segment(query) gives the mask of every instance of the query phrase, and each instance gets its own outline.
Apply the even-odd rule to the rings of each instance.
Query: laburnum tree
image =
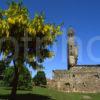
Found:
[[[33,18],[30,18],[29,12],[28,10],[23,4],[15,2],[11,2],[6,10],[1,10],[0,15],[0,53],[4,54],[3,55],[3,59],[5,59],[5,61],[11,63],[9,62],[13,61],[14,67],[14,74],[13,85],[11,93],[11,99],[14,99],[16,95],[17,87],[19,76],[19,75],[21,72],[21,68],[22,68],[24,64],[28,64],[34,69],[38,69],[36,68],[42,67],[42,65],[41,63],[47,58],[49,58],[53,56],[53,52],[47,47],[51,45],[52,45],[56,38],[56,37],[62,33],[61,30],[61,26],[59,25],[52,24],[45,22],[45,18],[43,14],[35,14]]]

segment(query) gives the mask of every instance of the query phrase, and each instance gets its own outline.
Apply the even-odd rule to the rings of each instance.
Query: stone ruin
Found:
[[[68,66],[68,70],[53,70],[53,79],[48,82],[49,87],[51,87],[57,89],[61,91],[68,92],[78,92],[93,93],[100,92],[100,65],[79,65],[77,64],[78,54],[78,49],[76,43],[75,45],[74,37],[74,33],[73,29],[69,29],[68,34],[67,50],[68,54],[68,60],[67,58]]]

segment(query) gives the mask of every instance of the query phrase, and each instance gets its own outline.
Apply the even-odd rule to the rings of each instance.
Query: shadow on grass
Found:
[[[56,100],[51,98],[50,97],[36,94],[17,94],[16,98],[14,99],[17,100]],[[8,100],[9,99],[9,95],[0,95],[0,100]]]

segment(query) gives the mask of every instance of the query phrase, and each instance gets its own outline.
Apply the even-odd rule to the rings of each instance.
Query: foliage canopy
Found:
[[[55,40],[56,36],[61,34],[61,32],[60,25],[58,25],[47,23],[45,21],[44,15],[40,14],[35,14],[34,18],[32,20],[29,15],[28,9],[19,3],[12,2],[9,6],[7,10],[2,10],[0,14],[0,39],[5,38],[7,39],[5,40],[3,40],[1,47],[1,53],[2,51],[5,57],[6,55],[7,61],[10,57],[10,60],[14,59],[15,50],[16,44],[17,46],[18,52],[16,58],[17,63],[19,61],[20,64],[22,64],[25,62],[32,66],[34,68],[39,65],[39,63],[44,61],[45,58],[52,57],[53,55],[53,54],[48,48],[48,46],[52,44]],[[23,37],[28,36],[29,39],[28,43],[28,47],[26,48],[25,49],[24,44],[26,40],[26,37],[24,42],[23,38]],[[27,54],[29,55],[25,55],[25,52],[29,53]]]

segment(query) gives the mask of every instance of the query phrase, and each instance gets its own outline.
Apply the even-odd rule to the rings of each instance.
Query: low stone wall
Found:
[[[100,67],[94,66],[90,67],[84,66],[85,67],[81,66],[83,67],[80,66],[80,68],[77,64],[77,66],[70,69],[70,70],[61,72],[61,70],[58,71],[58,70],[55,71],[54,76],[57,76],[52,80],[54,80],[53,83],[51,81],[51,84],[54,84],[51,86],[53,86],[57,89],[61,91],[70,92],[84,92],[91,93],[100,92]]]

